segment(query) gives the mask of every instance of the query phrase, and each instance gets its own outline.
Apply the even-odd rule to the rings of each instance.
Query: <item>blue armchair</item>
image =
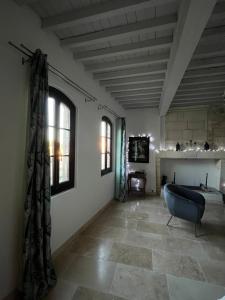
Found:
[[[178,185],[172,184],[166,184],[164,187],[164,197],[168,207],[171,216],[167,224],[169,224],[173,216],[189,221],[195,223],[195,236],[197,236],[197,224],[201,224],[201,219],[204,213],[205,207],[205,200],[203,196],[199,193],[188,189]]]

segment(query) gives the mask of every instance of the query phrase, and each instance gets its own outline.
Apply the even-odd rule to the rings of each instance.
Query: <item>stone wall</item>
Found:
[[[199,145],[203,145],[207,140],[210,145],[214,144],[219,147],[220,146],[225,146],[225,116],[224,109],[210,109],[193,110],[182,110],[172,111],[167,114],[165,120],[165,143],[166,147],[173,146],[178,142],[185,144],[192,140],[193,144],[195,142]]]

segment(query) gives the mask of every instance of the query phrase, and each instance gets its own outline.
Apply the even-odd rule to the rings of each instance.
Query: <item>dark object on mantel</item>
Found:
[[[174,171],[174,176],[172,184],[176,184],[176,173]]]
[[[207,141],[206,141],[204,145],[204,150],[208,151],[209,149],[209,145]]]
[[[136,171],[137,172],[132,172],[128,173],[128,177],[127,181],[128,187],[128,196],[131,191],[135,192],[139,192],[145,195],[146,180],[146,176],[144,172]],[[132,185],[132,179],[135,180],[136,184],[134,185],[136,186]]]
[[[181,146],[180,146],[179,142],[177,142],[176,147],[176,151],[180,151],[181,150]]]
[[[163,175],[162,178],[161,185],[164,186],[167,182],[167,176]]]

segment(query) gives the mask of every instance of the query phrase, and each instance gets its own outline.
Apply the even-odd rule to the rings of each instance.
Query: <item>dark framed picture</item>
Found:
[[[149,137],[129,137],[129,145],[128,160],[129,162],[142,163],[149,163]]]

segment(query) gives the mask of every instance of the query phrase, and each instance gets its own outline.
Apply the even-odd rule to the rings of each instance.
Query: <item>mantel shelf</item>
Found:
[[[157,154],[158,159],[159,158],[178,159],[209,159],[224,160],[225,158],[225,151],[185,151],[162,151]]]

